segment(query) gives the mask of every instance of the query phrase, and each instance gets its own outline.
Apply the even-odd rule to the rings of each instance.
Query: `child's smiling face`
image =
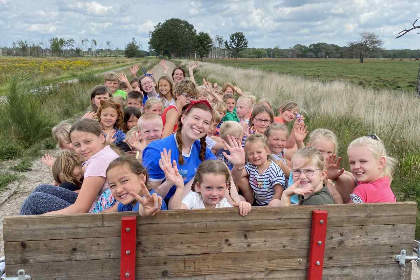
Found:
[[[134,197],[129,193],[132,191],[140,196],[145,195],[141,193],[147,177],[143,174],[138,175],[133,172],[127,164],[123,164],[110,169],[107,173],[107,179],[109,187],[115,199],[121,203],[126,205],[136,201]]]
[[[360,146],[356,146],[358,147],[353,147],[348,150],[348,154],[350,165],[350,170],[358,182],[371,182],[376,180],[380,178],[385,167],[385,158],[383,157],[377,159],[373,155],[372,151],[366,147]]]
[[[195,187],[197,193],[200,193],[203,201],[206,208],[213,208],[224,198],[227,187],[226,176],[227,175],[221,174],[212,173],[202,174],[202,182],[197,184]]]
[[[233,112],[235,107],[236,103],[235,99],[231,98],[228,98],[226,101],[227,107],[227,111],[232,112]]]
[[[296,183],[300,179],[299,187],[307,188],[313,191],[304,196],[309,196],[315,192],[319,191],[322,188],[324,180],[327,175],[327,171],[319,169],[316,165],[306,158],[300,156],[292,157],[292,169],[293,179]]]

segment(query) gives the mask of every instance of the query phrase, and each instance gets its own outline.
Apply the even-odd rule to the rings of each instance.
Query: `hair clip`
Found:
[[[374,134],[370,134],[365,137],[367,137],[371,138],[371,139],[379,141],[380,139]]]
[[[153,77],[153,74],[149,73],[146,72],[145,68],[142,69],[144,75],[149,77]]]

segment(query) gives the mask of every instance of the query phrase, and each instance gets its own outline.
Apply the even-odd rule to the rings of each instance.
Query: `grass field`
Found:
[[[374,59],[368,59],[362,64],[356,59],[228,59],[224,60],[209,60],[207,61],[235,67],[259,69],[265,71],[271,71],[279,73],[318,79],[324,81],[343,80],[347,80],[354,84],[375,89],[380,89],[384,88],[409,92],[415,91],[417,75],[419,67],[419,61],[404,59],[406,60]]]
[[[6,95],[8,87],[13,79],[17,79],[19,82],[23,82],[44,85],[77,78],[82,73],[90,72],[94,74],[128,65],[134,62],[132,59],[111,57],[101,58],[54,58],[5,57],[0,57],[0,95]]]

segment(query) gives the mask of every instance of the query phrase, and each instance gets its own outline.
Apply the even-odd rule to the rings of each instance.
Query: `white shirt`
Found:
[[[185,204],[188,208],[189,209],[205,209],[205,206],[200,194],[196,192],[192,191],[190,191],[184,198],[181,203]],[[216,208],[234,207],[230,205],[226,198],[224,198],[216,205],[215,209]]]

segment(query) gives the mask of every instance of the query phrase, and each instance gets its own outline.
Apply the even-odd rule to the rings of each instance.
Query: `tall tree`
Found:
[[[160,55],[179,56],[186,56],[194,51],[195,43],[196,31],[193,25],[184,20],[174,18],[167,20],[163,23],[159,23],[151,33],[150,35],[149,46],[150,49]]]
[[[201,60],[203,60],[203,57],[207,57],[211,50],[213,43],[213,42],[209,34],[204,32],[200,32],[196,37],[196,44],[195,49]]]
[[[63,52],[63,48],[65,44],[66,41],[62,38],[55,37],[51,39],[50,40],[50,46],[52,54],[57,56],[61,56]]]
[[[248,46],[248,42],[245,36],[242,32],[237,32],[235,33],[230,35],[229,42],[225,40],[225,46],[231,53],[233,57],[238,58],[239,56],[239,52],[242,50],[246,49]]]
[[[138,45],[135,39],[136,38],[132,38],[132,41],[126,45],[125,50],[125,56],[129,58],[136,57],[140,57],[141,55],[141,53]]]
[[[383,42],[376,33],[362,33],[360,34],[360,38],[358,41],[349,43],[349,47],[353,50],[353,52],[357,54],[360,60],[360,63],[363,63],[365,57],[369,57],[372,53],[379,51],[380,51]]]

